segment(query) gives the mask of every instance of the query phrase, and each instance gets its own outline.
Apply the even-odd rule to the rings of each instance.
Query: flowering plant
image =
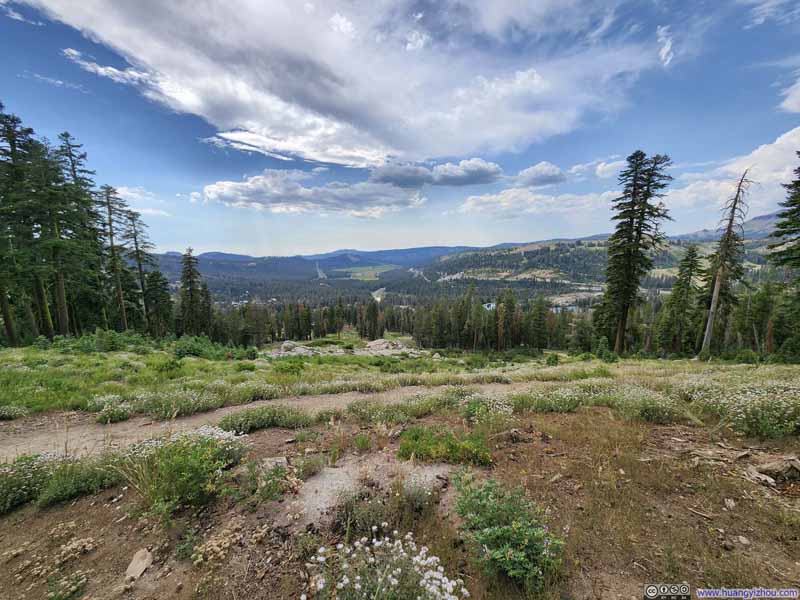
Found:
[[[311,593],[314,598],[344,600],[368,599],[373,600],[460,600],[470,596],[461,579],[451,579],[446,575],[438,557],[430,554],[426,546],[418,546],[410,532],[401,538],[396,530],[389,535],[380,536],[379,532],[389,526],[384,522],[381,526],[372,526],[372,539],[363,537],[351,545],[339,544],[334,548],[320,547],[308,566],[312,572]],[[300,600],[307,600],[308,594],[303,594]]]

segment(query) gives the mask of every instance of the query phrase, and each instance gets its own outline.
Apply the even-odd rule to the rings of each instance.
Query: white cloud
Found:
[[[406,50],[411,51],[422,50],[420,49],[424,48],[429,39],[428,35],[420,32],[416,30],[413,30],[408,33],[407,37]]]
[[[784,98],[780,106],[784,111],[791,112],[800,113],[800,78],[798,81],[788,88],[784,90],[782,94]]]
[[[333,182],[320,186],[306,186],[302,183],[313,176],[307,172],[296,170],[279,170],[265,169],[262,174],[248,178],[241,182],[221,181],[205,186],[202,194],[205,202],[219,202],[229,206],[265,210],[278,214],[316,214],[320,215],[339,214],[367,218],[379,218],[388,213],[421,206],[426,200],[418,191],[400,188],[386,183],[364,182],[352,184]]]
[[[673,38],[671,34],[669,26],[657,26],[657,40],[660,46],[659,53],[659,57],[664,67],[667,67],[671,63],[675,55],[673,48]]]
[[[83,86],[67,81],[59,79],[41,75],[37,73],[31,73],[27,72],[19,76],[23,78],[29,79],[57,87],[78,91],[85,94],[89,92]]]
[[[355,37],[356,31],[352,22],[342,15],[337,12],[329,19],[329,23],[332,30],[345,36],[346,37],[351,39]]]
[[[545,214],[568,213],[575,211],[607,210],[612,200],[617,196],[617,192],[607,191],[598,193],[576,194],[564,194],[554,195],[537,193],[528,188],[509,188],[498,193],[472,196],[468,197],[459,208],[460,213],[485,214],[509,218],[523,214],[534,214],[541,215]]]
[[[616,161],[609,162],[601,161],[595,167],[595,175],[600,178],[608,178],[615,177],[626,163],[623,159]]]
[[[795,0],[738,0],[739,3],[750,7],[750,27],[762,25],[768,21],[775,21],[781,23],[787,23],[800,18],[800,4]]]
[[[142,187],[120,186],[116,188],[118,194],[123,200],[127,202],[130,208],[143,215],[168,217],[172,215],[167,210],[153,206],[155,204],[163,206],[166,203],[154,193]]]
[[[751,186],[748,198],[751,216],[776,210],[779,202],[785,198],[785,190],[782,184],[793,180],[793,170],[798,166],[796,152],[800,146],[800,126],[778,137],[774,142],[761,145],[748,154],[728,160],[722,165],[709,171],[684,175],[681,180],[691,182],[683,187],[673,188],[666,197],[666,205],[671,208],[700,208],[713,209],[708,214],[715,215],[714,210],[722,207],[733,192],[735,184],[745,169],[749,169],[748,176],[755,184]]]
[[[657,40],[636,41],[626,33],[609,30],[617,3],[586,0],[523,2],[516,0],[447,0],[427,6],[422,17],[415,2],[379,0],[355,5],[349,0],[332,0],[308,11],[303,2],[244,0],[205,3],[203,10],[191,10],[181,3],[142,3],[105,0],[26,0],[50,16],[81,30],[86,36],[112,48],[128,62],[126,69],[102,65],[71,49],[66,56],[90,73],[138,88],[147,97],[179,112],[197,115],[217,128],[220,141],[235,148],[362,167],[379,165],[389,159],[413,162],[444,156],[471,156],[494,152],[522,151],[537,141],[578,128],[588,114],[614,113],[626,104],[626,93],[640,72],[660,65]],[[584,41],[568,48],[552,42],[564,32]],[[525,46],[525,53],[509,52],[511,45]],[[599,27],[605,31],[598,39],[589,36]],[[485,38],[488,43],[474,44],[477,37]]]
[[[372,170],[369,180],[376,183],[385,183],[406,188],[420,187],[426,184],[446,186],[460,186],[484,184],[495,182],[502,177],[502,168],[495,163],[488,162],[480,158],[464,159],[458,163],[446,163],[435,165],[432,169],[422,165],[397,163],[388,163]]]
[[[555,184],[560,183],[566,180],[566,176],[558,166],[548,161],[542,161],[519,172],[514,181],[515,185],[521,187],[535,187]]]
[[[8,0],[0,0],[0,12],[10,19],[31,25],[38,26],[43,26],[44,22],[29,19],[10,6],[13,3]]]

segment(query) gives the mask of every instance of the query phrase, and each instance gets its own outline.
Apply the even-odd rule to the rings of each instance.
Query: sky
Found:
[[[636,150],[671,155],[673,180],[664,201],[673,219],[664,226],[668,234],[714,227],[736,180],[747,167],[754,182],[749,198],[751,216],[776,211],[800,158],[800,4],[795,0],[536,0],[325,0],[193,0],[120,2],[112,0],[0,0],[0,101],[40,135],[53,139],[65,129],[83,143],[98,184],[111,184],[146,220],[157,249],[237,252],[260,256],[292,255],[350,248],[366,250],[431,245],[488,245],[610,232],[611,203],[618,193],[617,175],[624,158]]]

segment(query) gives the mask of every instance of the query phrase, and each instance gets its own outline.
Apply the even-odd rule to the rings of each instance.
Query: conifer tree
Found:
[[[125,255],[127,259],[133,262],[136,267],[145,325],[146,330],[148,327],[147,321],[148,313],[146,286],[145,267],[152,267],[155,263],[151,253],[154,247],[147,236],[146,225],[141,219],[141,215],[136,211],[128,210],[125,215],[125,226],[122,232],[122,239],[129,244],[125,250]]]
[[[674,353],[681,353],[688,349],[687,346],[693,345],[693,337],[691,333],[692,324],[694,320],[693,312],[696,305],[698,290],[694,282],[700,273],[700,262],[698,249],[696,245],[690,245],[678,266],[678,274],[669,297],[660,311],[659,320],[659,345],[664,351]]]
[[[616,199],[613,209],[616,213],[613,218],[617,223],[614,233],[609,240],[606,295],[604,300],[610,315],[614,315],[615,329],[615,352],[622,353],[625,349],[625,338],[630,310],[636,302],[641,278],[653,267],[650,252],[658,247],[663,241],[663,235],[660,230],[661,221],[668,218],[668,212],[659,200],[672,177],[665,172],[672,160],[666,155],[655,155],[649,158],[644,152],[638,150],[627,157],[627,166],[620,174],[618,180],[623,189],[621,196]]]
[[[173,317],[173,304],[167,279],[158,269],[147,272],[146,279],[145,294],[146,298],[148,331],[153,336],[157,338],[165,337],[170,330]]]
[[[181,262],[182,266],[180,288],[180,310],[182,330],[182,334],[199,335],[202,327],[201,304],[201,277],[198,266],[198,259],[193,254],[193,250],[190,246],[183,255]]]
[[[122,261],[124,246],[118,244],[117,236],[119,229],[123,227],[128,210],[126,203],[119,196],[115,188],[109,185],[101,186],[99,201],[104,211],[105,224],[108,244],[109,260],[121,326],[123,330],[128,330],[128,322],[123,283],[122,270],[125,268]]]
[[[780,203],[782,209],[778,214],[778,221],[772,237],[778,241],[770,246],[771,252],[770,258],[777,264],[792,269],[800,276],[800,165],[794,171],[795,179],[791,182],[783,185],[787,191],[787,198]],[[800,160],[800,150],[796,153]]]
[[[742,278],[744,274],[742,264],[744,253],[743,236],[741,232],[742,226],[747,213],[746,193],[751,182],[747,177],[746,169],[738,181],[734,194],[726,203],[723,209],[725,216],[724,221],[724,228],[716,250],[709,260],[710,266],[707,279],[710,295],[708,313],[701,350],[701,354],[706,354],[710,351],[719,308],[721,301],[725,295],[730,293],[730,287],[732,283]]]

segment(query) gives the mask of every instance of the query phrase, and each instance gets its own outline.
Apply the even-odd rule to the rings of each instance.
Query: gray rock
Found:
[[[125,574],[127,579],[135,580],[141,577],[142,575],[153,562],[153,556],[151,552],[144,547],[135,553],[132,560],[127,569]]]
[[[287,458],[283,456],[278,457],[271,457],[263,459],[261,465],[262,463],[263,468],[269,470],[278,467],[288,468],[289,464]]]

